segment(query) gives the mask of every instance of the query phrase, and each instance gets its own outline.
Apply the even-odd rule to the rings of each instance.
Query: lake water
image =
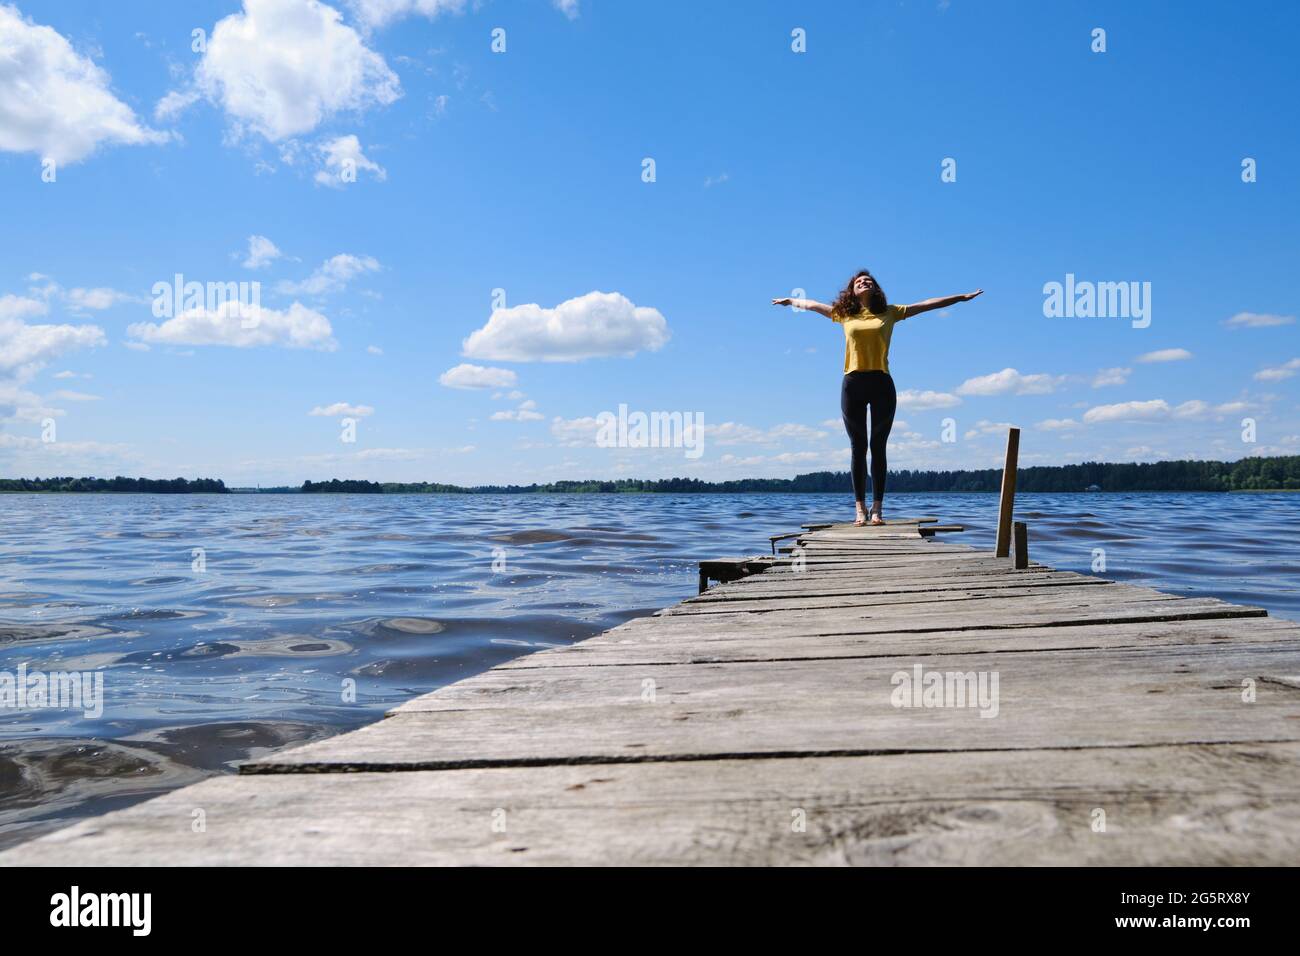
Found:
[[[695,594],[699,559],[768,552],[767,535],[797,530],[803,522],[852,518],[847,495],[635,495],[499,496],[367,495],[50,495],[0,495],[0,676],[19,671],[96,671],[104,676],[103,714],[39,708],[0,709],[0,846],[16,843],[82,815],[100,813],[223,770],[250,756],[372,722],[400,702],[532,650],[576,641]],[[1059,568],[1090,573],[1100,548],[1109,578],[1265,607],[1274,615],[1300,620],[1300,494],[1122,494],[1020,495],[1016,516],[1029,523],[1031,557]],[[946,539],[991,549],[997,513],[996,495],[891,495],[888,515],[931,515],[968,529]]]

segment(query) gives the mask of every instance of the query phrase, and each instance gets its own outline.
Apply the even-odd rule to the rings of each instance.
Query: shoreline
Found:
[[[228,486],[222,478],[62,477],[0,478],[0,493],[319,494],[453,494],[458,495],[609,494],[842,494],[852,487],[849,472],[826,470],[801,473],[789,478],[739,478],[714,481],[686,477],[595,479],[565,479],[542,483],[461,485],[443,482],[354,479],[303,480],[299,485],[281,483],[265,486]],[[1232,462],[1186,459],[1152,462],[1088,462],[1059,465],[1032,465],[1017,470],[1018,489],[1027,493],[1151,492],[1155,493],[1300,491],[1300,455],[1290,456],[1246,457]],[[888,473],[888,490],[894,494],[925,494],[997,493],[1001,490],[1002,470],[997,468],[967,469],[897,469]]]

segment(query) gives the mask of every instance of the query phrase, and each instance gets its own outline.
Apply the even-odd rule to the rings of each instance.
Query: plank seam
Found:
[[[1203,640],[1184,642],[1113,644],[950,651],[919,651],[833,655],[817,655],[761,658],[703,658],[681,661],[667,661],[605,662],[589,660],[580,663],[547,665],[513,664],[497,667],[501,671],[551,671],[558,667],[649,667],[709,664],[754,664],[796,662],[831,661],[926,657],[958,657],[997,654],[1029,654],[1080,651],[1100,651],[1166,648],[1182,648],[1203,646],[1245,648],[1300,649],[1300,645],[1293,640],[1267,641],[1225,641]],[[1260,680],[1294,688],[1293,685],[1262,676]],[[603,648],[618,645],[592,645]],[[526,660],[529,655],[517,660]]]
[[[1155,623],[1194,620],[1241,619],[1269,617],[1266,609],[1230,605],[1228,609],[1199,612],[1187,612],[1162,615],[1146,615],[1127,617],[1100,617],[1038,622],[934,627],[880,631],[828,631],[806,636],[873,636],[879,634],[931,633],[953,631],[1008,630],[1048,627],[1134,623]],[[681,614],[668,616],[693,620],[700,619],[725,618],[746,614],[769,614],[781,609],[770,611],[741,610],[712,612],[689,615]],[[786,608],[786,612],[835,609],[836,605],[826,608]],[[864,622],[871,623],[871,618],[862,618]],[[1151,603],[1166,603],[1155,600]]]
[[[240,764],[238,776],[346,773],[395,773],[474,769],[498,769],[567,766],[755,760],[820,759],[855,757],[990,753],[1063,752],[1195,746],[1253,746],[1300,742],[1300,736],[1247,740],[1195,740],[1121,744],[1106,744],[1052,747],[1012,747],[945,749],[933,748],[841,748],[822,750],[745,751],[700,754],[620,755],[577,755],[570,757],[469,758],[450,760],[413,761],[401,764],[362,761]]]

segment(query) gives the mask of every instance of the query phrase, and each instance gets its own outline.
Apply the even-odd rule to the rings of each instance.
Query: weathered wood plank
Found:
[[[244,767],[250,772],[447,768],[538,763],[721,759],[739,756],[852,754],[1296,740],[1300,733],[1295,716],[1300,690],[1260,678],[1300,672],[1300,648],[1266,643],[985,654],[974,664],[969,655],[628,667],[594,667],[530,671],[492,670],[404,704],[383,722],[341,736],[263,758]],[[925,671],[998,674],[997,715],[975,707],[896,707],[893,676],[923,665]],[[1243,680],[1255,681],[1256,702],[1242,702]]]
[[[1300,854],[1300,745],[1288,743],[717,761],[707,767],[677,763],[220,778],[67,829],[0,855],[0,865],[110,866],[117,865],[729,865],[1293,865]],[[191,830],[195,809],[205,811],[206,832]],[[1093,829],[1103,810],[1105,832]]]
[[[936,524],[932,525],[921,526],[919,530],[923,536],[929,537],[939,533],[960,533],[965,531],[965,526],[954,524],[942,525]]]
[[[852,580],[867,578],[878,580],[927,580],[958,576],[984,575],[990,577],[1018,576],[1028,579],[1031,575],[1040,574],[1058,575],[1073,574],[1096,580],[1094,575],[1081,575],[1077,572],[1058,570],[1042,565],[1033,564],[1027,569],[1016,571],[1009,562],[988,560],[939,561],[935,560],[890,562],[872,559],[856,560],[826,560],[815,558],[787,559],[779,558],[758,583],[790,583],[803,580],[805,575],[817,574]]]
[[[856,547],[845,538],[843,545],[836,543],[836,539],[823,539],[813,542],[804,540],[797,546],[811,553],[823,552],[830,553],[840,552],[865,555],[888,554],[922,557],[940,555],[951,555],[977,557],[986,555],[967,545],[948,542],[940,542],[917,537],[905,539],[891,539],[883,538],[869,547]]]
[[[683,606],[658,616],[666,620],[718,616],[772,616],[779,620],[821,619],[824,615],[802,613],[824,611],[843,624],[841,631],[854,627],[876,633],[888,622],[896,623],[899,630],[936,629],[946,620],[949,627],[960,627],[963,620],[973,627],[1012,627],[1038,624],[1144,620],[1176,620],[1212,617],[1266,617],[1264,609],[1232,604],[1208,598],[1180,599],[1172,596],[1152,597],[1137,595],[1091,600],[1091,594],[1084,598],[1037,596],[1020,598],[974,597],[969,599],[937,602],[898,600],[907,596],[893,595],[894,600],[843,597],[821,598],[790,598],[775,608],[736,602]]]
[[[828,529],[847,529],[855,532],[878,533],[885,527],[896,526],[903,526],[937,522],[939,518],[931,516],[919,517],[887,518],[884,526],[858,526],[851,522],[840,522],[812,523],[801,525],[805,529],[812,530],[816,533],[821,533]]]
[[[918,594],[931,596],[934,604],[949,599],[954,593],[974,591],[1041,593],[1044,588],[1071,588],[1115,585],[1102,579],[1082,577],[1075,578],[1046,574],[1046,575],[945,578],[926,581],[907,578],[884,581],[868,576],[846,581],[834,576],[772,581],[763,586],[741,589],[714,590],[686,600],[681,604],[695,606],[742,602],[775,601],[803,597],[860,597],[890,594]]]
[[[849,564],[872,565],[880,567],[928,567],[957,566],[998,567],[1004,559],[996,559],[987,553],[958,551],[939,544],[934,551],[916,551],[908,549],[859,551],[840,551],[828,549],[803,548],[799,551],[776,556],[776,567],[787,567],[797,560],[808,561],[816,560],[826,564]]]
[[[819,636],[815,641],[784,628],[744,629],[685,628],[666,633],[659,627],[636,628],[633,622],[576,644],[540,651],[499,665],[498,670],[513,670],[598,665],[623,665],[792,660],[852,657],[893,657],[906,655],[979,654],[1002,651],[1025,652],[1031,651],[1189,644],[1220,644],[1234,642],[1300,644],[1300,625],[1285,620],[1252,619],[1247,626],[1233,619],[930,632],[865,635],[853,633]]]
[[[1019,575],[956,576],[933,579],[916,579],[910,578],[880,579],[870,575],[853,577],[829,576],[824,575],[790,580],[784,577],[768,582],[757,582],[750,588],[714,588],[702,595],[686,599],[683,604],[704,604],[733,600],[756,600],[789,597],[859,596],[869,594],[908,593],[926,593],[934,595],[935,602],[943,600],[952,592],[975,590],[1026,589],[1062,586],[1114,585],[1108,580],[1060,572],[1047,572],[1042,574]]]

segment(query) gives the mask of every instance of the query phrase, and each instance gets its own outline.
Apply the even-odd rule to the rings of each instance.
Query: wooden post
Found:
[[[1014,568],[1019,569],[1026,569],[1029,564],[1027,542],[1027,526],[1025,522],[1013,522],[1014,538]]]
[[[995,548],[995,557],[1007,557],[1010,552],[1013,510],[1015,493],[1019,438],[1020,432],[1019,428],[1009,428],[1004,469],[1001,488],[1000,509]]]

